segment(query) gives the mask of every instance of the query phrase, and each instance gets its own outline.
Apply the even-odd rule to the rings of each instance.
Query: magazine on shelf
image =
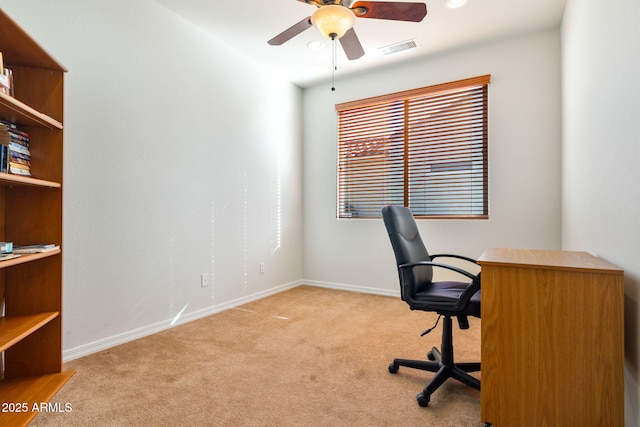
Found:
[[[59,246],[54,244],[37,244],[33,245],[13,245],[13,254],[31,254],[38,253],[47,252],[59,249]]]
[[[13,250],[13,242],[0,242],[0,254],[4,254],[11,253]]]

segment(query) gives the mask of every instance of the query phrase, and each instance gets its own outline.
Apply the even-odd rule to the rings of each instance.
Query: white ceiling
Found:
[[[384,66],[400,61],[410,60],[489,41],[547,29],[558,28],[561,22],[566,0],[469,0],[463,8],[452,9],[446,8],[446,0],[425,0],[428,13],[424,20],[419,23],[357,18],[354,28],[365,50],[365,55],[354,61],[348,61],[338,42],[337,68],[336,77]],[[332,68],[332,41],[323,38],[317,29],[312,27],[280,46],[267,45],[267,41],[294,24],[311,15],[317,7],[295,0],[154,0],[207,31],[224,43],[240,51],[257,61],[274,68],[286,78],[299,86],[306,87],[331,78]],[[418,48],[387,55],[381,53],[380,48],[412,39],[417,40]],[[312,51],[306,45],[312,41],[324,42],[324,48]]]

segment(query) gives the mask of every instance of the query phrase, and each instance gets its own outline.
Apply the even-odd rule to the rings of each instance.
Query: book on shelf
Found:
[[[13,73],[11,69],[4,67],[3,62],[2,56],[2,52],[0,52],[0,92],[13,96]]]
[[[12,143],[20,145],[26,147],[28,150],[30,140],[28,132],[21,131],[14,127],[10,124],[0,123],[6,130],[5,132],[4,129],[0,135],[0,141],[8,143]]]
[[[16,154],[17,155],[28,156],[26,157],[30,159],[30,152],[27,146],[22,145],[18,143],[17,143],[12,139],[10,143],[9,141],[8,147],[11,152]]]
[[[4,253],[6,254],[0,254],[0,262],[3,261],[20,257],[20,254],[8,253]]]
[[[18,141],[23,141],[27,143],[24,145],[28,145],[30,138],[28,132],[24,131],[25,130],[18,129],[16,125],[11,123],[8,123],[7,129],[11,136],[16,137],[14,138]]]
[[[4,173],[8,173],[8,147],[5,145],[0,145],[0,172]]]
[[[36,244],[32,245],[13,245],[13,254],[30,254],[47,252],[59,249],[59,245],[53,244]]]
[[[29,136],[28,132],[24,131],[25,130],[18,129],[17,125],[11,122],[0,119],[0,123],[2,129],[7,131],[0,136],[7,138],[7,132],[9,136],[13,136],[16,140],[20,140],[28,142],[29,140]]]
[[[9,173],[16,175],[27,176],[31,176],[30,170],[29,166],[23,165],[18,163],[10,162],[9,163]]]

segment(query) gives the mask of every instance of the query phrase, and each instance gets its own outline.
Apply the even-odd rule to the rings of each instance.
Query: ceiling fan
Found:
[[[357,59],[364,55],[364,50],[353,28],[354,23],[356,18],[369,18],[413,22],[420,22],[427,14],[426,4],[413,2],[369,1],[338,0],[297,0],[318,7],[312,15],[300,21],[267,42],[271,45],[280,45],[296,36],[312,26],[316,26],[324,36],[332,40],[339,39],[348,59],[353,60]]]

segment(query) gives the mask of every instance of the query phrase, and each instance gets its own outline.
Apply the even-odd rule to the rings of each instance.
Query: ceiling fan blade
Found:
[[[422,3],[409,2],[367,1],[356,1],[351,8],[358,18],[370,18],[391,20],[415,22],[420,22],[427,14],[426,4]]]
[[[312,5],[319,7],[321,7],[325,4],[320,0],[297,0],[300,2]]]
[[[280,45],[301,33],[312,26],[309,16],[299,22],[268,41],[268,44],[273,45]]]
[[[359,58],[364,55],[364,51],[362,46],[353,28],[350,28],[339,40],[346,55],[349,60],[354,60]]]

